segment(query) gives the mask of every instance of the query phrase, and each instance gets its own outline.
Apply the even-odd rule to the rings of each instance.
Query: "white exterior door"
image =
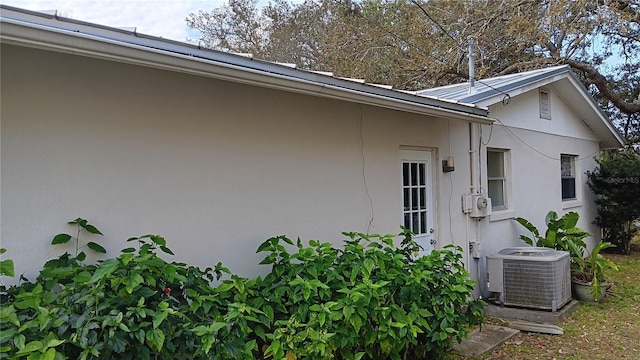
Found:
[[[425,255],[431,252],[434,248],[436,243],[435,236],[435,226],[433,212],[432,162],[432,151],[406,150],[401,150],[400,153],[402,168],[402,202],[403,206],[402,215],[403,216],[402,223],[406,228],[412,230],[416,235],[415,240],[423,249],[419,256]]]

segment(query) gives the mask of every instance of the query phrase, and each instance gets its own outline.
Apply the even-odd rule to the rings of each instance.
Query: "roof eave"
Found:
[[[322,97],[331,98],[436,117],[443,117],[486,124],[494,122],[488,116],[488,111],[478,107],[460,104],[443,102],[398,91],[381,88],[306,71],[299,70],[269,62],[259,61],[230,54],[194,48],[187,45],[182,50],[188,54],[161,48],[166,45],[179,46],[179,43],[156,38],[131,36],[127,42],[70,30],[7,17],[3,7],[2,22],[1,42],[7,43],[116,61],[187,73],[196,75]]]

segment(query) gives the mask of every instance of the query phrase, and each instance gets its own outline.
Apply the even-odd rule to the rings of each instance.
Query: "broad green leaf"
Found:
[[[80,252],[76,257],[77,260],[82,262],[83,261],[86,259],[86,254],[84,252]]]
[[[148,343],[154,348],[158,351],[161,351],[164,343],[165,337],[164,333],[161,330],[157,329],[153,329],[153,330],[146,333],[146,338]]]
[[[51,348],[56,347],[61,344],[65,342],[65,340],[61,339],[57,339],[54,334],[50,333],[49,335],[53,336],[53,338],[47,340],[45,346]]]
[[[8,330],[4,330],[0,331],[0,344],[2,344],[12,339],[15,343],[15,338],[17,333],[17,329],[6,329]],[[17,326],[21,326],[20,325],[19,321],[16,325],[13,321],[7,321],[7,319],[1,317],[0,322],[4,323],[5,322],[9,322]],[[24,341],[26,340],[23,335],[23,339],[22,341],[24,347]],[[15,319],[17,322],[17,317]]]
[[[568,212],[562,217],[565,221],[564,225],[564,229],[566,229],[575,228],[579,219],[579,214],[575,212]]]
[[[126,290],[129,294],[133,293],[134,289],[138,286],[144,282],[144,278],[139,274],[135,273],[134,274],[130,274],[125,280],[125,286]]]
[[[85,283],[91,281],[92,277],[91,273],[87,271],[83,271],[79,273],[72,279],[76,282],[82,284],[80,283]]]
[[[15,354],[17,355],[21,355],[28,354],[32,352],[42,350],[43,346],[42,342],[38,341],[32,341],[27,344],[20,350]]]
[[[108,259],[101,263],[99,267],[96,270],[91,280],[92,283],[100,280],[107,276],[111,275],[119,266],[119,259]]]
[[[348,320],[351,316],[352,315],[353,315],[355,311],[353,307],[351,306],[345,306],[343,309],[344,318]]]
[[[86,223],[83,225],[84,224],[80,224],[80,226],[90,233],[100,235],[104,235],[94,226]]]
[[[244,347],[246,352],[251,352],[251,351],[256,349],[257,345],[257,344],[256,340],[252,340],[248,342],[247,342]]]
[[[256,251],[256,253],[262,252],[267,250],[271,250],[273,247],[273,246],[269,240],[268,240],[259,245],[259,246]]]
[[[203,325],[200,325],[195,328],[191,329],[191,333],[192,332],[197,336],[203,336],[209,333],[210,331],[210,330],[207,326]]]
[[[225,322],[214,322],[210,327],[213,332],[216,332],[223,328],[227,325]]]
[[[157,245],[162,246],[166,246],[166,241],[163,237],[156,235],[151,235],[150,238],[151,241]]]
[[[88,242],[87,245],[89,248],[99,253],[106,253],[106,249],[100,245],[94,242]]]
[[[22,350],[25,346],[26,341],[26,337],[22,334],[21,334],[14,336],[13,342],[15,346],[18,350]]]
[[[274,340],[265,351],[265,354],[268,355],[270,354],[273,358],[280,358],[282,357],[284,353],[281,348],[281,344],[279,340]]]
[[[7,260],[1,260],[0,263],[0,276],[7,276],[12,277],[15,275],[14,270],[14,264],[13,260],[9,259],[5,259]]]
[[[367,273],[371,274],[374,265],[374,261],[370,258],[366,258],[364,262],[364,266],[367,271]]]
[[[60,244],[62,244],[67,243],[70,239],[71,241],[72,236],[67,234],[59,234],[53,237],[51,244],[53,245]]]
[[[158,311],[154,314],[153,319],[153,328],[156,329],[166,318],[168,314],[168,312],[166,311]]]
[[[230,290],[234,287],[234,284],[228,281],[225,281],[216,288],[217,291],[221,293],[224,292],[226,292]]]
[[[160,245],[160,249],[164,252],[171,255],[175,255],[170,249],[163,245]]]
[[[46,352],[41,355],[40,358],[42,360],[54,360],[56,356],[56,350],[53,348],[49,348]]]

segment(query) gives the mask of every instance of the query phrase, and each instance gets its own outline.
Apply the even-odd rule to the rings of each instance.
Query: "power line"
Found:
[[[429,14],[424,7],[423,7],[415,0],[410,1],[419,8],[427,17],[430,20],[448,37],[453,40],[456,45],[465,53],[468,51],[458,42],[459,41],[446,31],[444,27]],[[503,101],[503,105],[509,104],[511,96],[507,93],[490,85],[489,84],[477,79],[472,79],[504,95]],[[471,77],[471,73],[468,76],[469,80]],[[470,52],[467,56],[471,56]]]
[[[368,22],[382,29],[392,36],[403,41],[408,45],[413,47],[424,54],[429,54],[425,50],[414,44],[410,41],[398,35],[392,31],[387,29],[382,25],[376,21],[370,19],[358,12],[353,12]],[[423,12],[427,18],[431,21],[448,37],[452,40],[457,47],[467,53],[467,51],[452,35],[447,32],[445,28],[428,13],[425,8],[421,6],[416,0],[409,0]],[[559,161],[562,159],[548,155],[526,142],[514,133],[508,126],[498,119],[496,120],[514,137],[527,147],[536,153],[546,158],[553,160]],[[502,104],[505,106],[509,104],[511,97],[509,94],[481,80],[473,79],[476,81],[503,95]],[[576,160],[582,160],[593,156],[600,151],[598,150],[584,157],[579,158]],[[341,2],[338,0],[333,0],[338,4],[350,10],[352,10],[346,4]],[[493,132],[493,126],[492,126],[490,136],[485,147],[490,141],[490,139]]]
[[[436,26],[438,26],[441,31],[456,43],[463,51],[466,51],[462,45],[452,36],[447,32],[441,24],[431,17],[429,13],[416,1],[415,0],[411,0],[411,2],[419,8]]]
[[[356,11],[352,11],[352,13],[358,16],[373,25],[383,30],[388,34],[397,39],[416,49],[425,55],[429,54],[425,50],[414,44],[409,40],[401,36],[386,28],[378,22],[369,18],[365,16],[360,12]],[[352,9],[347,5],[349,4],[344,3],[339,0],[334,0],[334,2],[342,6],[346,9],[351,11]]]

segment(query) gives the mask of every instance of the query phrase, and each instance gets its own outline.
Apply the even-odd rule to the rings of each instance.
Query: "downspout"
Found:
[[[471,176],[470,187],[470,192],[472,196],[478,193],[478,187],[476,175],[477,173],[478,159],[478,155],[477,151],[478,147],[477,141],[478,135],[477,129],[473,123],[469,123],[470,145],[470,172]],[[468,93],[471,94],[476,92],[475,83],[475,66],[474,62],[475,60],[473,39],[470,35],[468,39],[469,41],[469,86]]]
[[[479,296],[486,299],[489,295],[486,284],[486,263],[484,258],[478,255],[472,256],[472,247],[478,252],[480,252],[481,246],[481,235],[480,222],[468,215],[467,223],[472,222],[471,231],[467,230],[467,238],[469,242],[469,261],[476,260],[476,266]],[[470,122],[469,125],[469,135],[470,185],[470,195],[475,195],[480,194],[480,186],[478,176],[480,169],[479,157],[480,157],[478,144],[479,136],[478,128],[475,124]],[[468,94],[476,93],[475,82],[475,66],[474,45],[473,38],[469,35],[469,85]],[[476,206],[475,202],[472,206]]]
[[[478,193],[478,182],[477,178],[478,168],[477,170],[479,158],[478,157],[478,130],[474,123],[469,123],[470,145],[469,151],[470,157],[470,194],[474,195]]]

